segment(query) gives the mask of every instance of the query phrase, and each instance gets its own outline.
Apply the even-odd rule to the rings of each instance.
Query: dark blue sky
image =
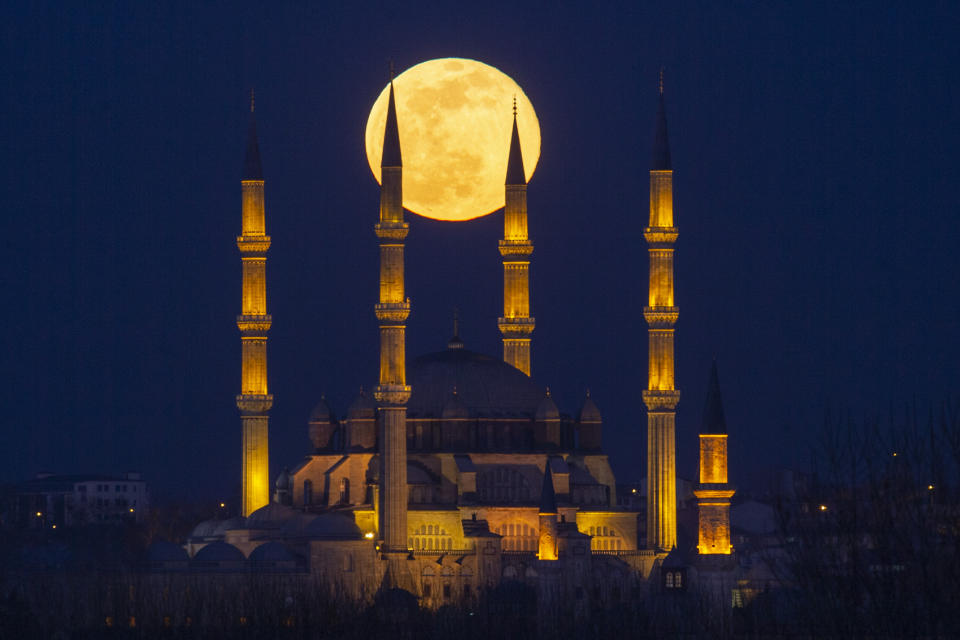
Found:
[[[272,473],[307,453],[306,416],[323,391],[341,414],[359,387],[376,379],[377,187],[366,165],[362,139],[368,109],[385,82],[389,57],[401,70],[428,58],[462,55],[492,64],[519,81],[538,111],[543,135],[542,159],[529,191],[533,259],[534,377],[552,388],[562,410],[575,414],[587,386],[606,415],[605,439],[619,478],[630,480],[643,474],[646,420],[639,394],[646,382],[646,248],[643,242],[658,67],[666,67],[667,106],[675,174],[679,385],[678,445],[681,475],[694,476],[696,439],[711,357],[717,356],[730,432],[734,482],[763,465],[806,463],[808,442],[829,406],[860,416],[954,397],[960,377],[957,149],[960,140],[957,3],[917,3],[916,7],[844,3],[544,3],[439,3],[427,9],[412,3],[81,3],[13,3],[0,8],[3,274],[7,313],[2,348],[0,481],[23,479],[39,470],[107,472],[141,468],[156,488],[227,496],[239,480],[239,339],[234,320],[240,306],[239,185],[249,87],[255,85],[272,248],[268,264],[268,303],[274,319],[270,348]],[[449,335],[453,305],[461,306],[462,335],[471,349],[497,354],[502,282],[497,245],[503,219],[497,214],[468,224],[437,223],[412,216],[407,277],[413,309],[407,340],[410,355],[440,349]]]

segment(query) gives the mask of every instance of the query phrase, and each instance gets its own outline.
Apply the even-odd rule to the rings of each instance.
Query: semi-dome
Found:
[[[214,532],[213,536],[221,537],[225,535],[227,531],[238,529],[246,529],[246,519],[241,516],[237,516],[222,521],[219,523]]]
[[[206,538],[215,536],[217,527],[224,521],[217,519],[209,519],[201,522],[195,526],[190,535],[191,538]]]
[[[272,541],[258,546],[250,553],[249,560],[256,563],[265,563],[286,562],[295,561],[295,557],[291,551],[281,543],[277,541]]]
[[[278,529],[288,520],[295,517],[298,513],[292,507],[274,502],[258,509],[249,515],[246,520],[246,526],[250,529]]]
[[[223,541],[216,541],[205,546],[199,551],[195,555],[193,559],[196,562],[241,562],[245,559],[243,554],[238,548]]]
[[[307,525],[305,533],[307,537],[314,539],[332,539],[349,540],[364,539],[352,516],[336,513],[326,513],[318,516]]]
[[[412,394],[407,406],[409,418],[441,418],[450,398],[452,389],[456,388],[458,398],[468,410],[469,415],[481,418],[487,417],[532,419],[544,392],[530,377],[502,360],[461,348],[455,348],[420,356],[412,362],[408,369],[408,384],[412,386]]]

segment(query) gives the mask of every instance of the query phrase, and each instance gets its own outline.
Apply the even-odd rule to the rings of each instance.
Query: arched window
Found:
[[[413,531],[410,547],[416,550],[449,550],[453,548],[452,539],[446,531],[438,524],[432,524],[428,525],[422,525],[417,529]]]
[[[340,479],[340,491],[339,504],[349,504],[349,479],[345,477]]]
[[[305,506],[309,506],[313,504],[313,485],[312,480],[306,479],[303,483],[303,503]]]

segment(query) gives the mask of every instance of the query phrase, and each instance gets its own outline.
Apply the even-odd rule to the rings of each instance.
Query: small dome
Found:
[[[544,397],[540,402],[537,408],[535,416],[535,421],[546,421],[559,420],[560,416],[558,408],[552,398],[548,387]]]
[[[327,513],[318,516],[307,525],[305,533],[308,537],[316,539],[330,539],[353,540],[363,538],[360,530],[351,516],[335,513]]]
[[[325,395],[322,395],[320,401],[312,410],[309,416],[309,422],[332,422],[332,415],[326,400]]]
[[[295,561],[295,557],[291,551],[281,543],[276,541],[272,541],[258,546],[250,553],[249,560],[253,562],[267,563],[274,562],[286,562]]]
[[[290,478],[289,469],[285,467],[283,471],[278,475],[275,485],[275,489],[284,491],[290,489]]]
[[[282,524],[281,531],[281,535],[286,538],[293,538],[305,536],[307,528],[312,521],[318,517],[316,514],[308,513],[298,513],[296,516],[287,520]]]
[[[241,516],[230,518],[220,522],[215,530],[213,536],[222,537],[230,530],[241,529],[246,529],[246,519]]]
[[[289,506],[276,503],[271,503],[258,509],[248,516],[246,520],[246,527],[252,529],[278,529],[288,520],[296,516],[298,512]]]
[[[598,423],[602,422],[602,417],[599,409],[592,399],[588,391],[579,415],[578,421],[581,423]]]
[[[353,401],[348,410],[348,417],[350,420],[367,419],[371,419],[375,418],[376,410],[376,405],[373,399],[366,394],[361,387],[359,396]]]
[[[147,552],[147,560],[152,563],[177,562],[182,562],[190,559],[185,549],[171,542],[163,540],[157,540],[148,547]]]
[[[217,528],[221,523],[222,521],[218,519],[211,519],[202,522],[195,526],[190,535],[191,538],[205,538],[214,536]]]
[[[449,420],[458,419],[466,419],[470,418],[470,411],[458,394],[455,386],[452,392],[448,397],[442,409],[441,418]]]
[[[216,541],[205,546],[199,551],[195,555],[193,559],[196,562],[242,562],[244,559],[244,555],[238,548],[223,541]]]

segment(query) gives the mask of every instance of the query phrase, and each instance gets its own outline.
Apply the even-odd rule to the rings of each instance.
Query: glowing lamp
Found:
[[[364,534],[364,538],[369,539],[373,539],[374,537],[374,533],[372,532],[367,532]]]
[[[827,506],[823,504],[822,503],[819,507],[820,511],[824,512],[827,511]]]
[[[393,79],[403,166],[403,206],[414,213],[437,220],[462,221],[484,216],[504,207],[506,173],[513,119],[512,106],[516,98],[518,127],[526,180],[531,180],[540,155],[540,126],[531,102],[516,82],[496,68],[474,60],[459,58],[444,58],[423,62],[408,69]],[[379,184],[381,180],[381,159],[390,85],[382,91],[371,109],[365,130],[365,146],[369,166]]]
[[[35,517],[41,517],[42,515],[43,514],[39,511],[37,511],[35,515],[37,516]]]

